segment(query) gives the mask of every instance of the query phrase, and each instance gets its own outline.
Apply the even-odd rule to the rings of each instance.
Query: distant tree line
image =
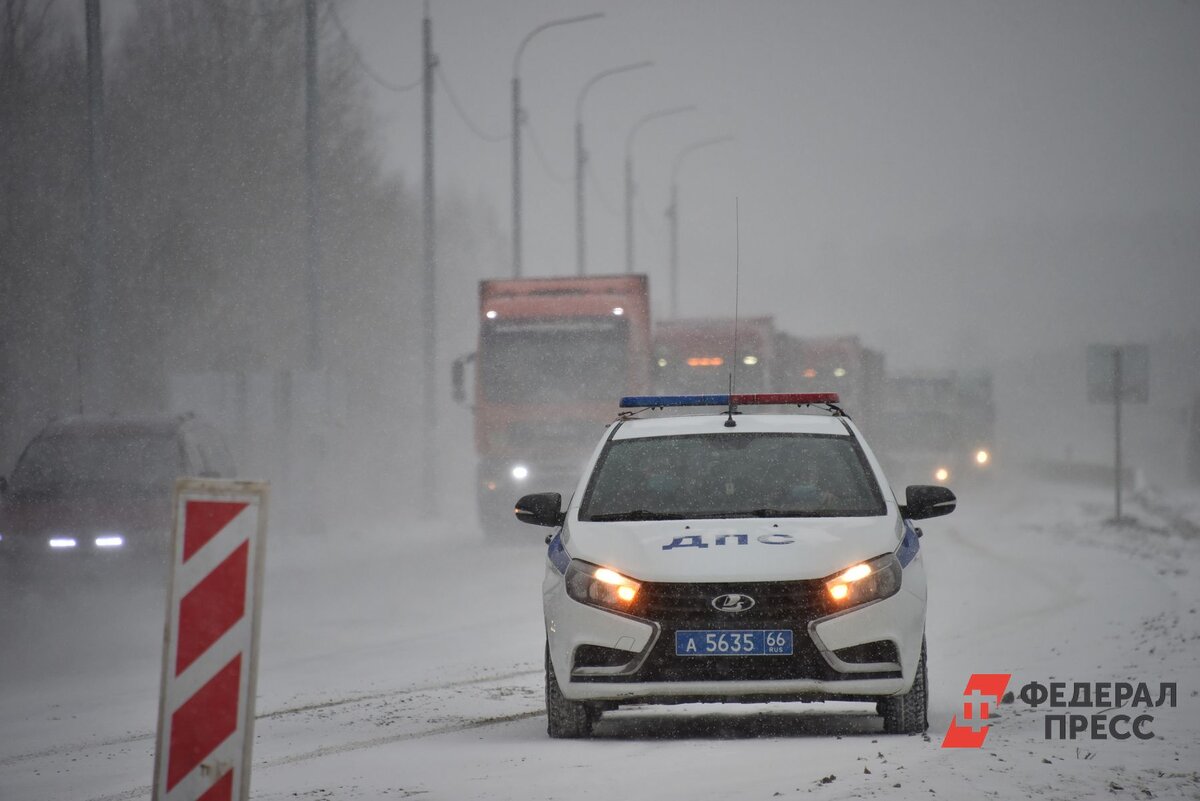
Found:
[[[110,368],[120,410],[138,412],[161,409],[171,372],[285,370],[305,367],[305,37],[303,4],[292,0],[142,0],[122,17],[107,16],[104,75],[110,286],[105,301],[112,327]],[[0,0],[0,461],[7,470],[20,447],[46,419],[80,410],[85,337],[88,178],[87,81],[82,2],[58,5],[40,0]],[[356,379],[355,387],[393,409],[412,383],[387,378],[396,369],[420,375],[405,347],[417,351],[413,328],[418,291],[421,223],[417,197],[402,180],[383,171],[365,88],[346,42],[322,14],[319,68],[323,266],[320,275],[324,363]],[[443,228],[455,231],[457,254],[495,242],[482,215],[463,201],[450,199]]]

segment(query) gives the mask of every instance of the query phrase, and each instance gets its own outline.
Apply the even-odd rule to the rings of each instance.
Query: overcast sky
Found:
[[[965,351],[1004,357],[1043,343],[1145,338],[1195,327],[1200,289],[1200,2],[1080,2],[686,2],[682,0],[449,2],[432,3],[436,48],[446,78],[477,126],[494,135],[508,132],[512,57],[524,33],[553,18],[602,10],[604,19],[545,31],[532,41],[521,64],[525,105],[550,167],[560,179],[571,176],[575,103],[581,86],[600,70],[649,58],[654,67],[601,81],[588,96],[583,116],[593,176],[587,199],[589,272],[623,270],[622,165],[626,135],[642,114],[693,102],[700,111],[652,122],[636,142],[638,269],[649,272],[660,313],[665,314],[667,245],[665,217],[672,159],[689,142],[729,133],[737,140],[689,155],[680,172],[681,315],[732,314],[735,197],[741,201],[742,313],[775,315],[783,327],[809,334],[858,333],[873,344],[918,354],[892,363],[962,358]],[[438,166],[440,190],[464,192],[490,203],[505,234],[510,230],[510,144],[480,140],[458,119],[444,91],[438,91]],[[569,274],[574,268],[574,190],[549,175],[525,140],[526,271],[534,275]],[[390,0],[353,0],[340,6],[352,38],[377,73],[407,83],[419,74],[421,3]],[[376,94],[389,165],[416,179],[420,175],[419,92]],[[492,274],[508,274],[509,253],[496,253]]]

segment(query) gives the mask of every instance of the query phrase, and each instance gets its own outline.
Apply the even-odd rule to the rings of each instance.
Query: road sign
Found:
[[[1088,402],[1112,403],[1114,408],[1114,468],[1115,522],[1119,524],[1123,522],[1121,507],[1122,491],[1121,481],[1122,461],[1121,410],[1124,402],[1147,403],[1149,391],[1149,366],[1148,349],[1146,345],[1118,345],[1090,344],[1087,351]]]
[[[1124,345],[1090,344],[1087,349],[1087,377],[1088,401],[1092,403],[1113,403],[1119,397],[1123,402],[1148,403],[1149,385],[1149,369],[1148,346],[1141,344]]]
[[[267,484],[218,480],[178,479],[174,492],[170,584],[164,644],[153,788],[154,801],[246,801],[249,791],[266,514]]]

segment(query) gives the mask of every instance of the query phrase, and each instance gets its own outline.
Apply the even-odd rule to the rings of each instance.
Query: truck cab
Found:
[[[483,280],[480,284],[479,335],[476,353],[459,360],[454,371],[456,397],[465,398],[462,364],[474,360],[474,430],[477,455],[476,491],[480,523],[486,533],[511,528],[513,504],[532,482],[569,493],[597,436],[610,419],[612,405],[622,393],[646,391],[649,382],[650,325],[647,277],[643,275]]]

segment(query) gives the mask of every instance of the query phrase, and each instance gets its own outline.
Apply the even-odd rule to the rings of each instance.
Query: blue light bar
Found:
[[[678,395],[656,396],[627,396],[620,399],[620,408],[669,407],[700,406],[727,406],[729,402],[729,394],[711,394],[707,395]]]
[[[706,406],[729,406],[731,396],[727,394],[703,395],[626,396],[620,399],[620,408],[652,408]],[[732,397],[734,406],[751,405],[791,405],[814,404],[838,404],[839,394],[830,392],[815,392],[813,393],[735,393]]]

